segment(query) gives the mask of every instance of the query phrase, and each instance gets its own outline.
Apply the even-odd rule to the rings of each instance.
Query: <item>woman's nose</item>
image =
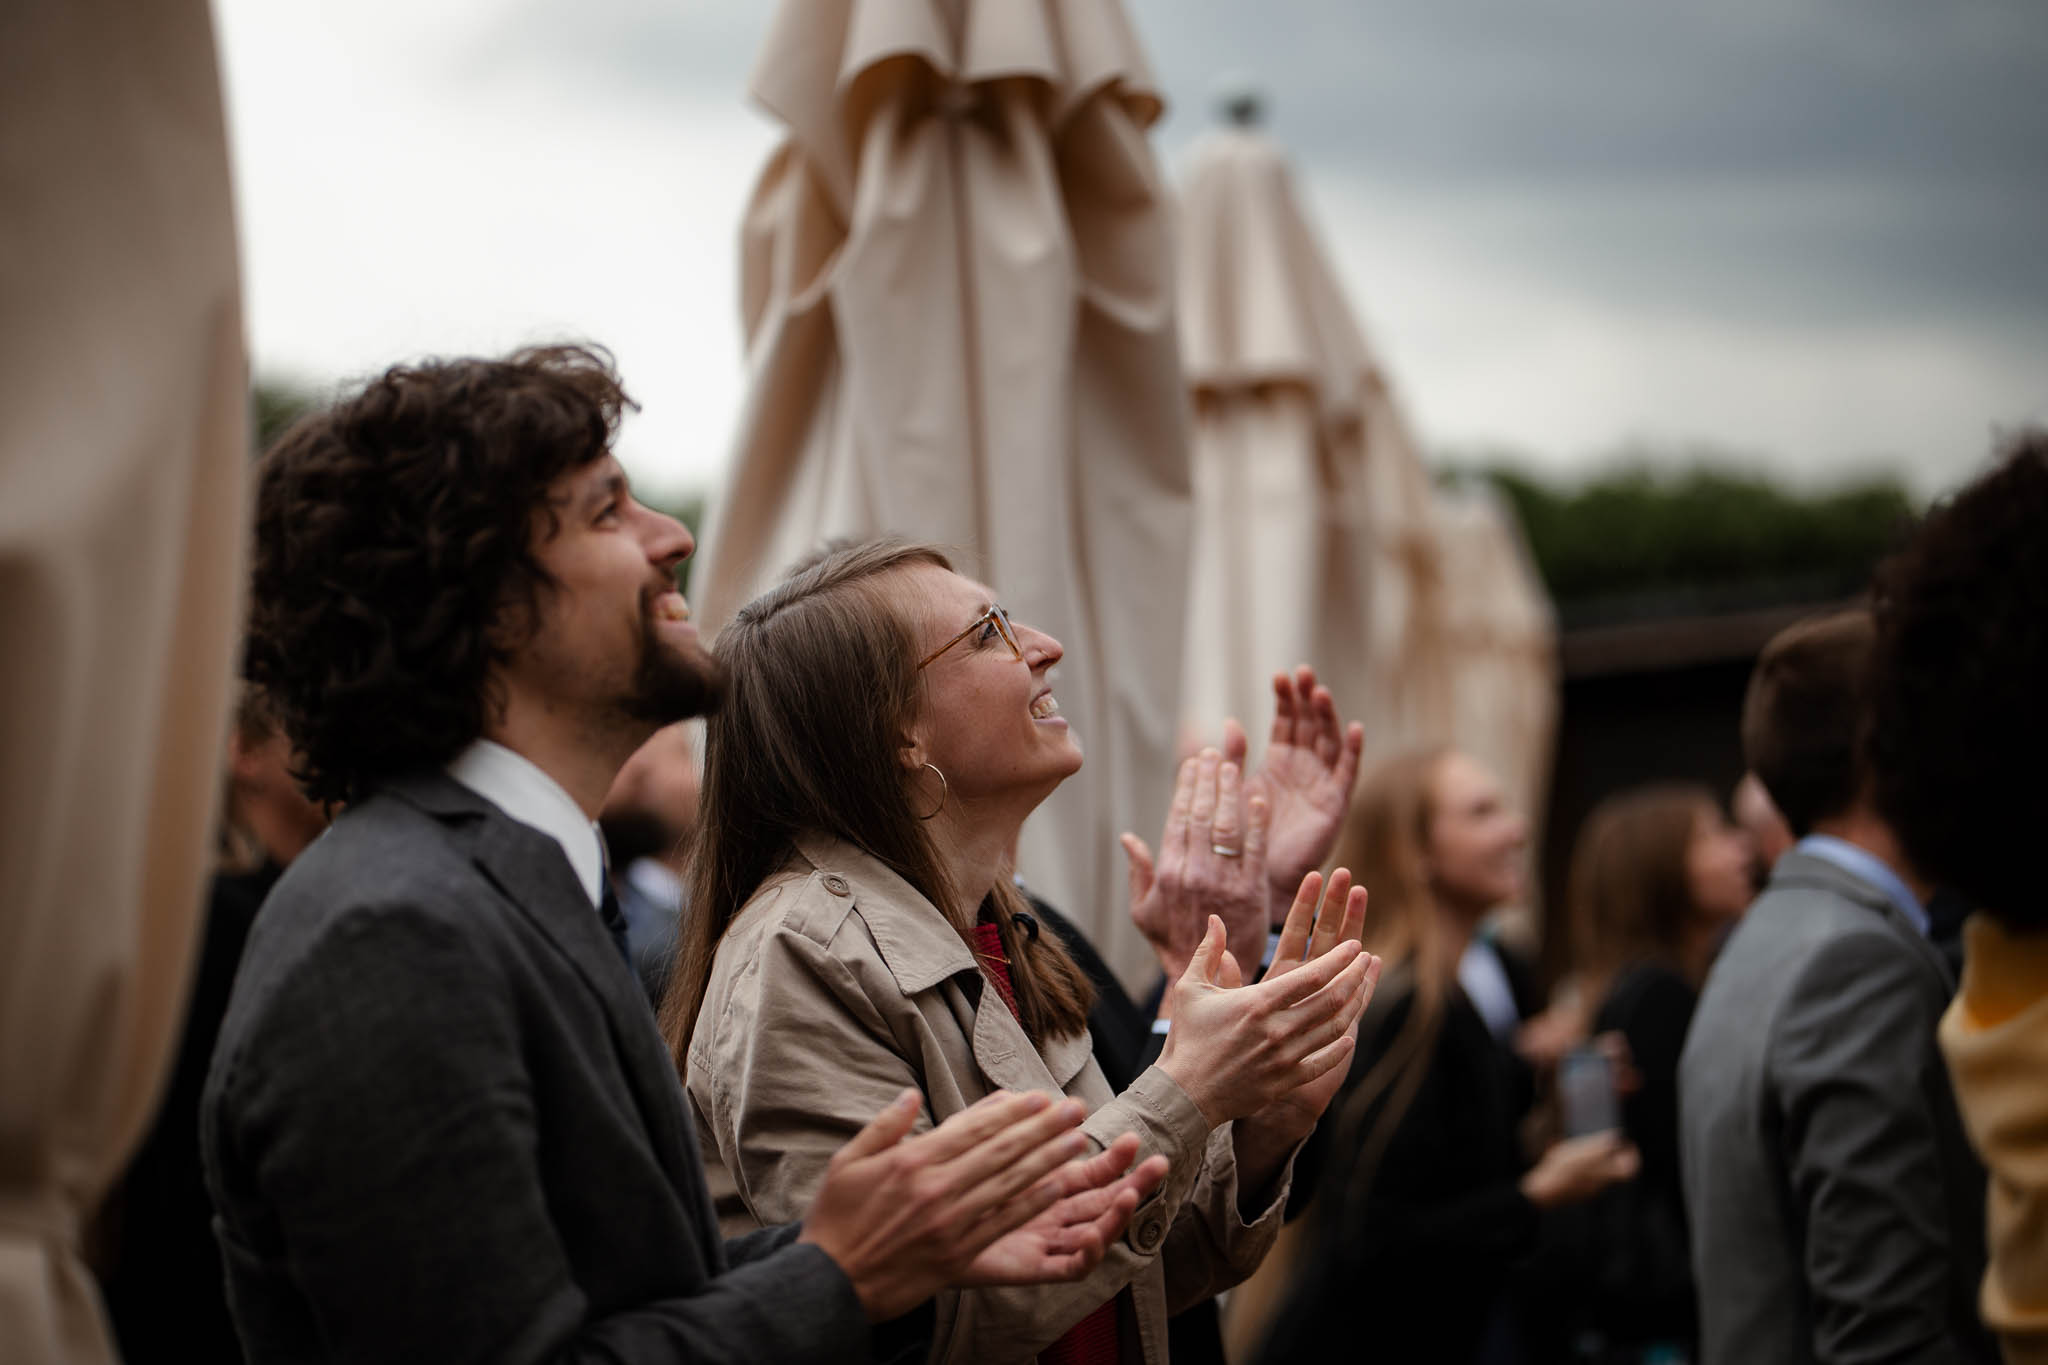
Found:
[[[1035,669],[1042,666],[1048,667],[1058,662],[1063,656],[1063,647],[1056,638],[1046,633],[1027,626],[1019,626],[1018,630],[1027,662]]]

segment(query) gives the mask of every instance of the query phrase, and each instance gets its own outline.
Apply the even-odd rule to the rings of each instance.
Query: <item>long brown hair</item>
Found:
[[[1454,973],[1431,881],[1428,849],[1435,810],[1437,773],[1452,751],[1440,746],[1403,753],[1373,765],[1360,780],[1331,862],[1349,869],[1371,895],[1366,947],[1385,961],[1387,986],[1377,998],[1392,1004],[1406,994],[1411,1002],[1399,1030],[1363,1077],[1352,1084],[1334,1117],[1337,1150],[1359,1153],[1350,1170],[1335,1181],[1334,1196],[1323,1202],[1326,1214],[1342,1219],[1356,1211],[1368,1193],[1385,1150],[1428,1071],[1443,1010],[1447,984]],[[1388,1026],[1387,1016],[1372,1008],[1361,1026],[1361,1053],[1375,1025]]]
[[[915,636],[894,571],[921,564],[950,569],[948,558],[933,546],[883,538],[829,548],[737,613],[714,644],[728,677],[723,703],[708,721],[699,824],[689,859],[689,894],[676,967],[663,1012],[663,1031],[679,1067],[687,1067],[687,1052],[722,936],[750,895],[794,857],[796,838],[814,832],[851,843],[893,870],[934,907],[972,948],[974,917],[963,913],[898,757],[924,697]],[[1025,904],[1003,869],[984,905],[998,927],[1021,1021],[1033,1042],[1085,1030],[1093,990],[1055,935],[1023,933],[1016,918]]]
[[[1695,908],[1687,871],[1687,853],[1700,819],[1716,812],[1714,797],[1703,785],[1659,782],[1608,797],[1589,815],[1576,841],[1570,867],[1567,902],[1571,928],[1571,957],[1587,1000],[1597,1003],[1604,997],[1616,973],[1634,961],[1655,960],[1677,967],[1683,934]]]

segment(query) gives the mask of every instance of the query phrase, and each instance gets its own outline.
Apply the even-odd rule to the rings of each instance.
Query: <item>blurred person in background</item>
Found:
[[[687,844],[696,826],[700,775],[690,726],[679,724],[661,728],[627,760],[610,788],[598,818],[606,853],[606,874],[623,916],[628,953],[651,1006],[658,1011],[672,964],[683,903]]]
[[[1778,860],[1797,840],[1755,772],[1745,772],[1733,792],[1730,804],[1734,824],[1749,837],[1756,861],[1755,881],[1759,887],[1767,881]]]
[[[1983,1263],[1983,1173],[1965,1140],[1934,1032],[1954,988],[1944,959],[1927,938],[1926,881],[1875,804],[1864,749],[1875,628],[1867,610],[1852,610],[1797,623],[1768,643],[1751,677],[1741,719],[1745,757],[1798,838],[1709,970],[1680,1061],[1681,1159],[1700,1307],[1702,1359],[1712,1365],[1889,1360],[1986,1361],[1992,1349],[1973,1307]]]
[[[1386,976],[1364,1021],[1348,1087],[1317,1140],[1316,1197],[1292,1292],[1282,1302],[1258,1359],[1293,1362],[1370,1332],[1370,1356],[1390,1361],[1494,1362],[1521,1358],[1506,1289],[1512,1267],[1536,1245],[1540,1212],[1581,1201],[1637,1172],[1638,1154],[1620,1133],[1608,1132],[1556,1142],[1532,1164],[1525,1159],[1517,1130],[1530,1096],[1513,1055],[1495,1039],[1457,982],[1457,969],[1468,942],[1490,911],[1521,896],[1527,821],[1509,806],[1499,781],[1469,756],[1448,749],[1391,757],[1363,777],[1334,856],[1372,889],[1368,947],[1386,961]]]
[[[290,745],[261,692],[244,684],[238,692],[228,736],[217,860],[179,1048],[161,1105],[148,1133],[102,1214],[98,1232],[105,1248],[102,1283],[122,1356],[130,1362],[234,1361],[242,1358],[226,1300],[198,1143],[200,1094],[244,944],[264,898],[280,875],[328,825],[327,812],[304,795],[292,774]]]
[[[1934,511],[1903,551],[1879,569],[1874,596],[1877,627],[1872,740],[1877,802],[1916,864],[1981,909],[1965,927],[1965,963],[1960,993],[1941,1018],[1940,1038],[1971,1138],[1989,1169],[1989,1263],[1979,1297],[1984,1319],[1999,1335],[2008,1365],[2048,1363],[2048,891],[2041,878],[2038,843],[2048,824],[2048,431],[2033,428],[2010,440],[1992,469]]]
[[[1596,1035],[1620,1034],[1634,1082],[1621,1100],[1622,1129],[1641,1153],[1642,1173],[1555,1220],[1529,1277],[1530,1319],[1543,1319],[1550,1344],[1541,1356],[1616,1364],[1690,1357],[1695,1347],[1696,1316],[1678,1156],[1678,1062],[1699,989],[1714,955],[1755,894],[1750,841],[1726,821],[1712,793],[1702,785],[1673,783],[1646,786],[1605,799],[1588,817],[1575,844],[1567,887],[1575,975],[1595,1005],[1592,1027]]]
[[[839,1151],[801,1221],[728,1242],[719,1237],[683,1094],[629,964],[594,820],[621,766],[657,729],[718,705],[723,674],[699,641],[674,575],[695,546],[685,527],[635,501],[610,446],[629,401],[605,352],[561,345],[494,359],[399,365],[283,435],[260,465],[247,672],[276,706],[310,796],[348,807],[276,883],[251,931],[201,1099],[201,1150],[237,1333],[251,1361],[831,1360],[922,1355],[939,1286],[1072,1279],[1097,1264],[1146,1189],[1121,1175],[1133,1143],[1075,1162],[1077,1109],[1042,1095],[999,1095],[916,1138],[917,1094],[893,1093]]]
[[[1006,860],[1023,820],[1083,762],[1048,680],[1063,651],[1057,640],[1010,618],[985,586],[957,574],[935,548],[885,538],[831,549],[740,610],[717,638],[729,699],[707,726],[702,833],[692,856],[692,907],[665,1023],[705,1139],[706,1163],[723,1165],[720,1209],[729,1231],[783,1218],[810,1199],[848,1125],[873,1096],[915,1085],[937,1121],[995,1086],[1067,1093],[1091,1111],[1083,1132],[1100,1144],[1129,1129],[1165,1181],[1096,1271],[1070,1286],[967,1290],[940,1296],[933,1360],[1165,1361],[1168,1315],[1234,1284],[1259,1262],[1279,1224],[1294,1155],[1337,1090],[1378,965],[1358,948],[1366,898],[1343,874],[1305,876],[1270,974],[1249,986],[1225,948],[1225,923],[1213,915],[1167,1000],[1173,1024],[1158,1062],[1117,1095],[1091,1055],[1088,982],[1055,934],[1034,928]],[[1266,905],[1267,806],[1219,790],[1224,768],[1213,751],[1182,767],[1172,815],[1190,848],[1225,876],[1197,880]]]

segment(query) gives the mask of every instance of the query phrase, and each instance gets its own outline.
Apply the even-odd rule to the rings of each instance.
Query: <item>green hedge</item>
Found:
[[[1916,503],[1896,479],[1871,478],[1812,493],[1793,492],[1759,476],[1701,464],[1662,473],[1638,463],[1568,486],[1541,480],[1513,466],[1494,464],[1477,471],[1502,490],[1519,515],[1532,552],[1553,598],[1570,616],[1629,615],[1658,602],[1670,609],[1699,609],[1854,594],[1915,513]]]

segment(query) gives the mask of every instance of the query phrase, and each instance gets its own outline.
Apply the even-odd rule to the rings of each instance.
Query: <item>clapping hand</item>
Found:
[[[1097,1266],[1140,1203],[1162,1182],[1170,1166],[1165,1156],[1155,1155],[1125,1175],[1141,1144],[1135,1134],[1124,1134],[1094,1158],[1071,1162],[1052,1177],[1063,1197],[1042,1213],[992,1244],[978,1256],[958,1284],[962,1287],[1058,1282],[1082,1278]]]
[[[1098,1207],[1084,1196],[1116,1179],[1137,1150],[1135,1142],[1122,1143],[1090,1160],[1078,1160],[1091,1144],[1076,1128],[1086,1115],[1083,1104],[1038,1093],[996,1092],[916,1137],[909,1136],[922,1109],[922,1096],[914,1089],[905,1091],[831,1158],[824,1182],[806,1215],[799,1241],[818,1245],[846,1274],[870,1321],[884,1321],[907,1312],[942,1287],[982,1274],[1029,1280],[1040,1270],[1049,1278],[1064,1278],[1100,1256],[1093,1234],[1121,1223],[1138,1201],[1124,1194],[1142,1184],[1145,1167],[1111,1188]],[[1005,1238],[1036,1224],[1037,1230],[982,1262]],[[1040,1221],[1065,1206],[1050,1224]]]
[[[1209,747],[1182,763],[1156,859],[1144,842],[1127,831],[1120,839],[1128,859],[1131,917],[1153,948],[1170,980],[1177,980],[1188,967],[1212,915],[1223,921],[1229,951],[1240,961],[1256,966],[1264,952],[1268,919],[1268,799],[1245,791],[1241,763]]]
[[[1320,867],[1329,855],[1347,811],[1358,771],[1365,734],[1359,723],[1341,724],[1330,689],[1319,684],[1313,667],[1302,665],[1292,674],[1276,673],[1273,679],[1276,707],[1272,730],[1259,768],[1244,781],[1246,797],[1266,803],[1270,821],[1265,853],[1272,920],[1277,920],[1291,901],[1305,874]],[[1248,748],[1243,728],[1234,720],[1225,721],[1223,760],[1243,763]]]
[[[1365,888],[1352,885],[1349,870],[1338,868],[1325,883],[1319,872],[1306,873],[1292,902],[1266,980],[1282,979],[1335,950],[1342,943],[1362,940],[1368,896]],[[1240,1125],[1241,1131],[1256,1126],[1279,1147],[1288,1148],[1308,1137],[1348,1076],[1348,1067],[1330,1069],[1283,1093]],[[1375,991],[1383,967],[1379,957],[1365,953],[1364,983],[1358,999],[1346,1010],[1347,1036],[1355,1042],[1356,1023]]]
[[[1376,962],[1352,939],[1340,938],[1324,952],[1258,984],[1246,986],[1233,955],[1225,950],[1222,921],[1213,917],[1186,970],[1172,986],[1173,1025],[1158,1064],[1187,1094],[1212,1126],[1260,1113],[1275,1101],[1347,1064],[1355,1046],[1355,1024],[1370,994],[1369,981],[1377,975]]]

